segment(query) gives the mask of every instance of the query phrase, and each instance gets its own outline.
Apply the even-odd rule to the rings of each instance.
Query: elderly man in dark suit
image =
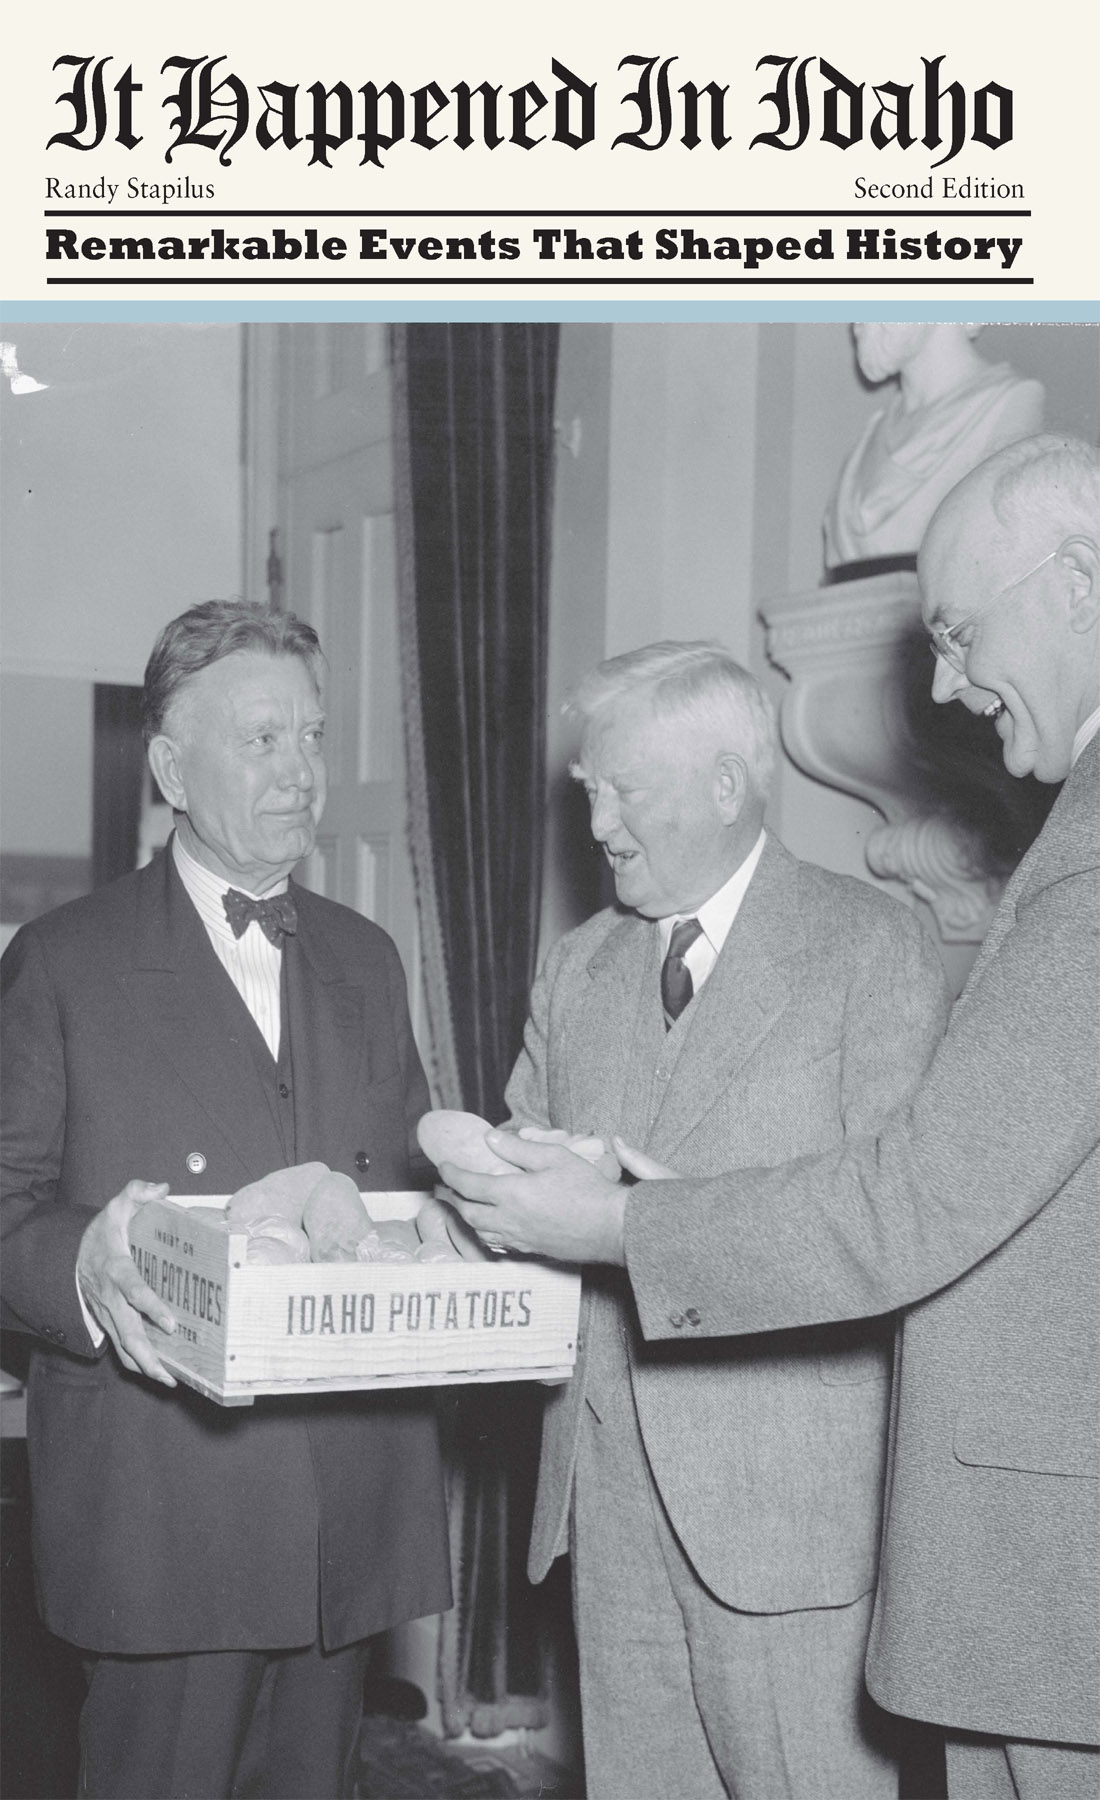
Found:
[[[588,1791],[594,1800],[657,1800],[672,1794],[745,1800],[891,1800],[898,1769],[864,1692],[862,1670],[878,1554],[889,1384],[889,1324],[741,1344],[646,1346],[625,1281],[596,1277],[587,1282],[577,1374],[547,1402],[529,1570],[537,1581],[571,1541]],[[866,885],[796,861],[762,825],[775,747],[773,713],[754,679],[719,644],[654,644],[599,665],[574,702],[584,729],[576,773],[589,794],[593,832],[612,864],[618,901],[555,945],[535,986],[524,1047],[507,1092],[514,1127],[567,1134],[620,1132],[697,1175],[817,1151],[875,1125],[913,1087],[942,1031],[946,1008],[942,965],[910,912]]]
[[[150,764],[177,820],[173,842],[149,867],[24,927],[4,954],[3,1323],[35,1336],[27,1400],[36,1577],[45,1624],[86,1652],[89,1690],[81,1721],[82,1793],[144,1800],[252,1792],[294,1800],[343,1794],[361,1706],[366,1638],[450,1603],[440,1459],[432,1403],[421,1395],[265,1400],[225,1413],[172,1381],[144,1327],[173,1322],[128,1255],[127,1224],[141,1201],[166,1192],[226,1194],[278,1167],[318,1159],[379,1190],[409,1186],[414,1123],[430,1102],[410,1029],[403,974],[392,941],[361,916],[288,883],[289,870],[311,849],[325,794],[319,643],[311,626],[253,605],[213,601],[189,610],[163,631],[146,669],[145,724]]]
[[[916,1095],[876,1134],[790,1166],[729,1173],[710,1181],[651,1179],[617,1188],[563,1147],[510,1145],[531,1173],[478,1181],[451,1171],[472,1196],[465,1215],[503,1241],[576,1261],[625,1262],[646,1341],[678,1343],[908,1309],[898,1345],[882,1562],[867,1666],[870,1691],[889,1709],[945,1726],[951,1800],[1095,1800],[1098,1776],[1097,1294],[1100,1290],[1100,954],[1100,460],[1093,446],[1045,435],[1006,447],[966,478],[939,507],[921,549],[920,576],[936,665],[933,695],[990,718],[1010,773],[1065,783],[1042,831],[1012,876],[942,1045]],[[669,1170],[623,1149],[633,1173],[658,1178]]]

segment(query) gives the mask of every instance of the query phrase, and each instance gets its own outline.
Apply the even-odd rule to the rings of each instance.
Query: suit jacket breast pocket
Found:
[[[1036,1393],[1034,1397],[992,1398],[983,1405],[961,1410],[956,1420],[953,1449],[957,1461],[970,1467],[1096,1479],[1100,1476],[1100,1457],[1094,1409],[1079,1397]]]

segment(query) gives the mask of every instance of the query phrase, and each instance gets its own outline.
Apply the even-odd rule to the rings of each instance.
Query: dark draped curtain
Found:
[[[544,812],[547,613],[557,325],[485,323],[394,326],[395,463],[402,663],[412,843],[436,1088],[442,1102],[499,1122],[505,1115],[504,1088],[521,1043],[537,949]],[[537,1463],[542,1390],[530,1383],[444,1389],[452,1476],[451,1521],[457,1604],[443,1624],[440,1672],[445,1730],[483,1734],[546,1722],[547,1634],[544,1596],[528,1586],[523,1571]]]

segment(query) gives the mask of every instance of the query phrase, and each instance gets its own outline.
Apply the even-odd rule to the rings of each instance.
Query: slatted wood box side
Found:
[[[152,1330],[161,1359],[180,1378],[222,1404],[245,1404],[259,1395],[519,1379],[565,1380],[575,1362],[580,1283],[577,1275],[533,1261],[506,1258],[483,1262],[248,1265],[247,1238],[200,1216],[190,1216],[192,1208],[225,1205],[224,1200],[204,1196],[147,1203],[134,1217],[130,1234],[135,1262],[177,1319],[175,1335]],[[422,1195],[364,1194],[372,1218],[414,1217]]]

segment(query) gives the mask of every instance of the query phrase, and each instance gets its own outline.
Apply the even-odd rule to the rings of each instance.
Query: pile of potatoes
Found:
[[[192,1212],[217,1218],[230,1230],[248,1233],[247,1262],[266,1265],[297,1263],[366,1262],[404,1263],[456,1261],[485,1255],[451,1207],[427,1194],[415,1220],[373,1221],[353,1180],[318,1161],[280,1169],[236,1191],[225,1212],[199,1207]]]

